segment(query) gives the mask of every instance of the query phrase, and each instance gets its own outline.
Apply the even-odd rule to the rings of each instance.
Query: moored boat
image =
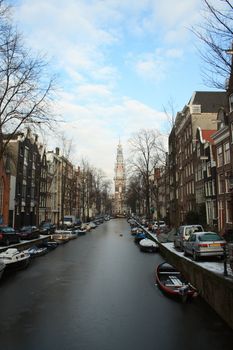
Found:
[[[141,240],[146,238],[146,236],[144,232],[139,232],[135,235],[134,239],[135,243],[140,243]]]
[[[154,252],[158,251],[159,247],[157,243],[152,240],[148,238],[143,238],[145,239],[140,240],[139,245],[141,251],[148,252]]]
[[[63,244],[68,242],[71,239],[65,234],[56,232],[56,233],[51,236],[53,240],[59,244]]]
[[[48,252],[48,249],[45,247],[41,247],[33,246],[24,251],[25,252],[29,254],[31,258],[32,258],[44,255]]]
[[[74,239],[78,237],[78,233],[79,229],[74,229],[74,228],[72,229],[57,230],[56,229],[55,234],[60,234],[64,236],[62,237],[66,237],[69,241],[70,240]]]
[[[85,235],[87,231],[86,229],[77,229],[76,231],[78,235],[78,236],[83,235]]]
[[[48,252],[49,251],[56,249],[58,245],[58,243],[54,241],[47,241],[42,243],[38,246],[40,247],[44,247],[47,248]]]
[[[197,296],[197,290],[188,282],[185,279],[179,271],[174,267],[166,262],[162,262],[164,263],[159,264],[156,269],[156,281],[159,287],[166,295],[177,298],[183,301],[184,302],[189,298],[191,298]]]
[[[134,236],[139,233],[143,233],[143,230],[139,227],[133,227],[131,230],[131,234]]]
[[[0,261],[4,263],[5,265],[5,272],[12,271],[25,268],[29,263],[30,255],[27,253],[23,251],[21,252],[19,251],[15,248],[10,248],[0,254]]]

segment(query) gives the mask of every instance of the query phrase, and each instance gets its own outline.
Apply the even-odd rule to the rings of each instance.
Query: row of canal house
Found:
[[[233,228],[232,218],[233,220],[233,96],[232,91],[228,88],[227,92],[194,92],[188,104],[184,106],[183,110],[177,113],[174,125],[169,136],[169,150],[166,165],[162,170],[161,175],[157,180],[159,198],[158,199],[158,208],[160,208],[160,217],[166,217],[172,226],[178,226],[183,223],[187,222],[187,217],[192,213],[193,217],[210,229],[217,230],[222,233]]]
[[[27,225],[38,225],[43,221],[50,221],[58,225],[64,215],[74,215],[80,217],[81,213],[80,183],[81,181],[80,169],[75,167],[72,163],[61,154],[58,148],[54,151],[46,152],[45,146],[39,142],[38,137],[28,129],[24,132],[17,133],[12,138],[0,163],[0,223],[6,224],[18,228]]]

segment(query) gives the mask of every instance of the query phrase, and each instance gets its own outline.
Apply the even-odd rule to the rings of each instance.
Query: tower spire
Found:
[[[126,181],[125,170],[122,146],[120,142],[120,138],[119,137],[119,142],[117,148],[117,152],[115,168],[115,179],[114,177],[115,185],[114,210],[115,214],[115,215],[121,217],[125,215],[126,214],[125,197],[125,191],[126,185],[125,187]]]

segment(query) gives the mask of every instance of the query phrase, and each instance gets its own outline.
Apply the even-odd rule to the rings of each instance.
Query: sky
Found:
[[[169,131],[168,119],[164,109],[171,113],[169,105],[171,101],[175,111],[180,111],[188,102],[194,91],[210,90],[202,81],[201,67],[202,63],[197,50],[198,42],[189,28],[200,23],[201,0],[58,0],[12,0],[13,8],[13,17],[19,29],[23,34],[26,45],[36,52],[44,53],[49,61],[51,71],[57,74],[59,89],[54,106],[55,112],[61,121],[58,127],[72,143],[72,161],[78,165],[83,157],[93,166],[104,171],[108,178],[113,179],[117,147],[120,139],[126,159],[128,155],[128,139],[141,129],[157,129],[164,135],[168,135]],[[46,141],[47,149],[53,149],[61,144],[58,131],[56,136],[49,133]]]

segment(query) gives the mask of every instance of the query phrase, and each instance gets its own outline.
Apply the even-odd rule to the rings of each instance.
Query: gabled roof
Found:
[[[206,141],[210,141],[208,142],[213,143],[214,141],[212,137],[213,134],[216,133],[216,130],[201,130],[202,134],[202,139]]]
[[[202,113],[211,113],[218,112],[219,107],[226,107],[228,104],[226,91],[197,91],[195,92],[194,92],[188,104],[189,105],[201,105],[201,109]]]

